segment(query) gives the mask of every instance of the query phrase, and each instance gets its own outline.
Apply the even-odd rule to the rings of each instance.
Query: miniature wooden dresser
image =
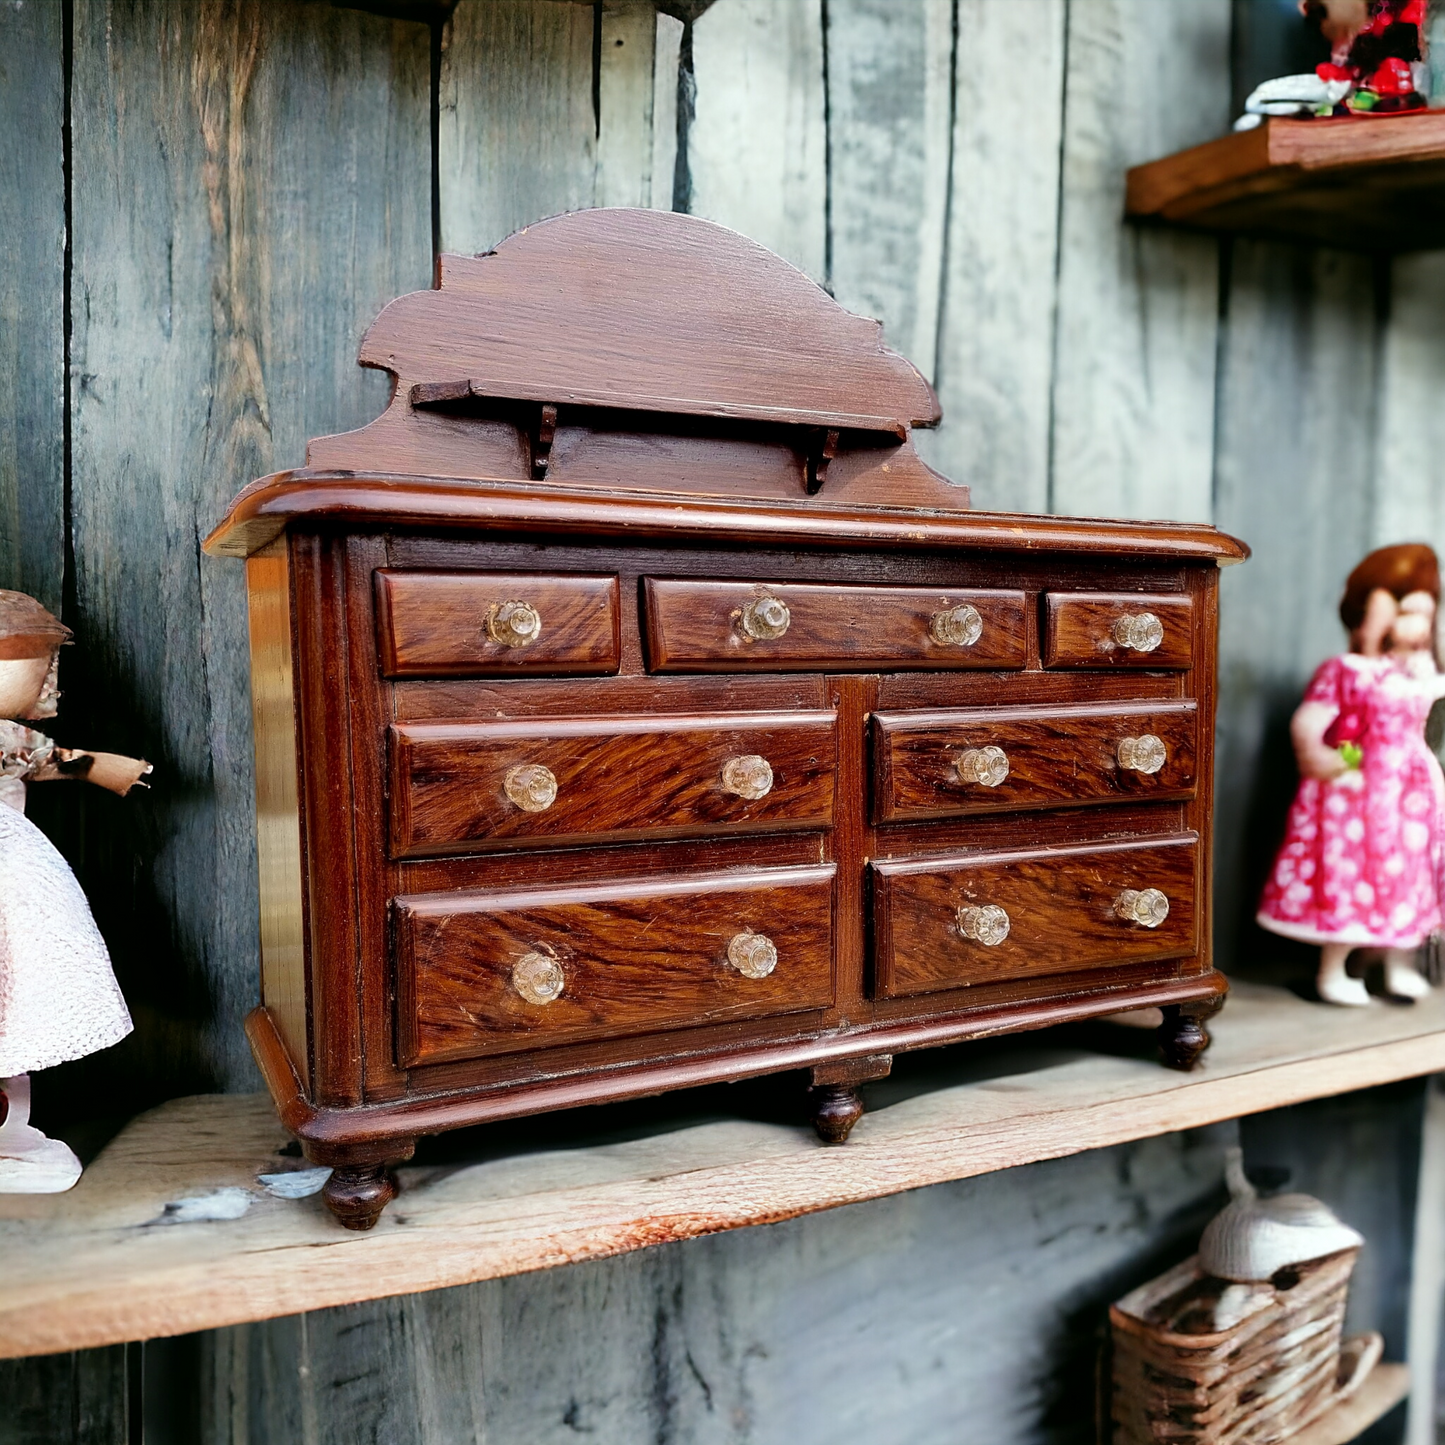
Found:
[[[862,1111],[857,1086],[887,1073],[894,1052],[1157,1004],[1165,1059],[1188,1068],[1226,985],[1209,963],[1209,875],[1218,567],[1246,550],[1210,527],[985,514],[918,460],[910,429],[939,420],[925,379],[797,270],[733,232],[675,213],[598,209],[536,224],[481,258],[443,257],[440,288],[392,302],[366,335],[360,360],[396,377],[390,408],[362,431],[311,442],[306,468],[263,479],[241,493],[207,550],[248,559],[262,907],[263,1003],[248,1020],[251,1042],[282,1116],[314,1161],[336,1166],[325,1197],[345,1225],[368,1228],[395,1191],[387,1166],[410,1156],[416,1137],[483,1121],[779,1071],[809,1068],[818,1133],[840,1143]]]

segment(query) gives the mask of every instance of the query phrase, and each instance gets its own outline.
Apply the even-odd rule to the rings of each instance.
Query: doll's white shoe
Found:
[[[1427,997],[1432,991],[1431,986],[1412,964],[1391,961],[1387,961],[1385,971],[1385,985],[1387,993],[1396,997],[1417,1000]]]
[[[1336,1005],[1350,1007],[1370,1007],[1372,1000],[1363,981],[1343,973],[1334,973],[1327,975],[1322,973],[1317,980],[1317,991],[1322,1001]]]
[[[66,1192],[76,1183],[82,1172],[81,1163],[64,1141],[50,1139],[28,1122],[30,1109],[30,1088],[28,1076],[21,1075],[2,1081],[7,1108],[4,1120],[0,1125],[0,1193],[40,1194]]]

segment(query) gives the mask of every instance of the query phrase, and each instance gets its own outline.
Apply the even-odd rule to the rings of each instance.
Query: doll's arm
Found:
[[[123,796],[145,776],[152,771],[152,766],[145,761],[108,753],[56,747],[50,761],[31,773],[31,781],[65,780],[85,780]]]
[[[1298,707],[1292,717],[1290,731],[1299,769],[1301,775],[1327,781],[1342,774],[1347,766],[1338,749],[1329,746],[1323,740],[1323,735],[1340,711],[1336,706],[1325,702],[1307,701]]]

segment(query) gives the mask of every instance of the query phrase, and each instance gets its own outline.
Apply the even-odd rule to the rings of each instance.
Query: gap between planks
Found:
[[[1239,983],[1213,1027],[1216,1044],[1193,1075],[1172,1074],[1149,1059],[1088,1052],[1069,1034],[1022,1036],[1006,1050],[970,1055],[969,1045],[936,1052],[933,1073],[875,1087],[875,1104],[843,1148],[821,1146],[807,1127],[729,1120],[669,1126],[619,1143],[504,1156],[469,1165],[401,1170],[403,1193],[370,1235],[351,1235],[337,1227],[316,1198],[287,1202],[261,1194],[255,1175],[280,1167],[275,1152],[287,1139],[263,1095],[212,1095],[175,1100],[133,1121],[100,1155],[70,1195],[0,1198],[0,1357],[16,1357],[163,1336],[526,1272],[798,1215],[1445,1070],[1445,994],[1412,1008],[1334,1009],[1304,1002],[1283,990]],[[162,1223],[167,1203],[229,1188],[256,1196],[238,1220]]]

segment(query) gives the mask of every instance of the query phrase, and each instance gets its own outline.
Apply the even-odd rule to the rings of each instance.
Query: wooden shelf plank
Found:
[[[1270,120],[1250,132],[1234,133],[1129,170],[1125,212],[1135,220],[1171,223],[1192,228],[1383,253],[1445,247],[1445,111],[1376,119]]]
[[[1291,1439],[1290,1445],[1348,1445],[1402,1401],[1409,1392],[1409,1370],[1404,1364],[1383,1363],[1376,1366],[1354,1395]]]
[[[872,1087],[870,1111],[844,1148],[822,1147],[805,1127],[730,1119],[668,1124],[617,1142],[485,1158],[480,1163],[401,1170],[403,1193],[370,1235],[338,1229],[316,1197],[285,1201],[265,1194],[256,1176],[291,1164],[276,1154],[287,1140],[264,1096],[203,1096],[173,1101],[133,1121],[96,1160],[70,1195],[0,1198],[0,1356],[35,1354],[166,1335],[513,1274],[755,1224],[1137,1139],[1445,1069],[1445,994],[1416,1006],[1345,1010],[1305,1002],[1282,990],[1239,984],[1214,1025],[1215,1045],[1194,1074],[1176,1074],[1145,1058],[1087,1051],[1076,1032],[1057,1032],[980,1048],[967,1045],[915,1058],[896,1080]],[[247,1209],[239,1218],[183,1223],[175,1201],[216,1196]]]

